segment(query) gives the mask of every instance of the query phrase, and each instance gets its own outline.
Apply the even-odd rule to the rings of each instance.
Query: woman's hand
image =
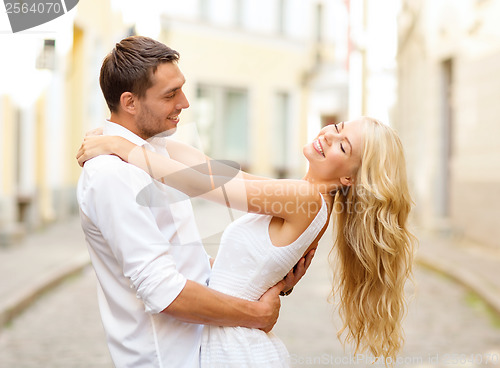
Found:
[[[102,136],[103,134],[103,127],[100,127],[93,129],[89,131],[84,135],[86,136]]]
[[[120,137],[112,136],[107,136],[99,135],[98,129],[101,129],[100,133],[102,134],[102,127],[94,130],[87,133],[78,151],[76,156],[79,165],[83,167],[83,166],[86,161],[99,155],[116,154],[118,144],[119,144]]]

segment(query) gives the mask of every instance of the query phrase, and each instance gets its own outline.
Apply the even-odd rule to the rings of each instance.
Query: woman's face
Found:
[[[303,150],[304,155],[309,163],[308,177],[320,182],[339,183],[343,185],[350,185],[353,181],[353,176],[358,169],[361,162],[363,138],[363,126],[364,122],[360,119],[329,125],[323,128],[314,141],[306,145]]]

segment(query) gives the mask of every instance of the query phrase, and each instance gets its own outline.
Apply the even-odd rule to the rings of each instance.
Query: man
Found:
[[[210,272],[210,261],[199,238],[189,201],[178,201],[180,192],[161,184],[153,186],[149,195],[164,206],[144,206],[135,201],[138,193],[151,183],[151,177],[145,172],[124,162],[115,156],[98,156],[85,164],[78,186],[78,196],[82,225],[87,241],[91,258],[98,280],[98,294],[100,311],[112,359],[117,367],[198,367],[202,324],[259,328],[269,332],[276,322],[280,305],[279,294],[286,285],[283,281],[271,289],[257,302],[251,302],[216,292],[206,286]],[[182,90],[185,79],[177,65],[178,53],[161,43],[146,37],[135,36],[122,40],[104,60],[100,75],[100,85],[111,113],[110,119],[105,123],[104,134],[121,136],[138,145],[161,154],[168,155],[165,140],[157,135],[173,134],[179,121],[179,115],[189,104]],[[303,276],[312,257],[299,261],[298,268],[287,276],[287,289]],[[197,235],[188,243],[181,241],[180,233]]]

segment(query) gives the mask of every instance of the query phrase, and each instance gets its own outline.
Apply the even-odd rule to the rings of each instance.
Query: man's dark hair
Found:
[[[179,58],[179,53],[160,42],[147,37],[139,36],[133,36],[124,39],[117,43],[115,47],[105,58],[102,65],[100,73],[100,84],[104,97],[111,112],[116,112],[119,106],[122,93],[126,92],[130,92],[139,97],[143,97],[148,89],[152,84],[152,77],[160,64],[168,62],[177,62]]]

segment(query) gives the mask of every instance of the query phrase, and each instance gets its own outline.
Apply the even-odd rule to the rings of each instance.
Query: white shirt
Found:
[[[189,279],[206,285],[210,271],[209,260],[200,239],[188,197],[174,189],[153,181],[147,173],[115,156],[103,155],[90,160],[85,163],[78,185],[77,194],[80,210],[82,227],[85,233],[90,255],[98,280],[98,302],[110,352],[116,367],[150,368],[155,367],[198,367],[202,325],[181,322],[161,312],[177,297]],[[103,134],[122,136],[135,144],[166,155],[165,140],[160,138],[145,141],[120,125],[106,121]],[[147,187],[149,192],[140,191]]]

